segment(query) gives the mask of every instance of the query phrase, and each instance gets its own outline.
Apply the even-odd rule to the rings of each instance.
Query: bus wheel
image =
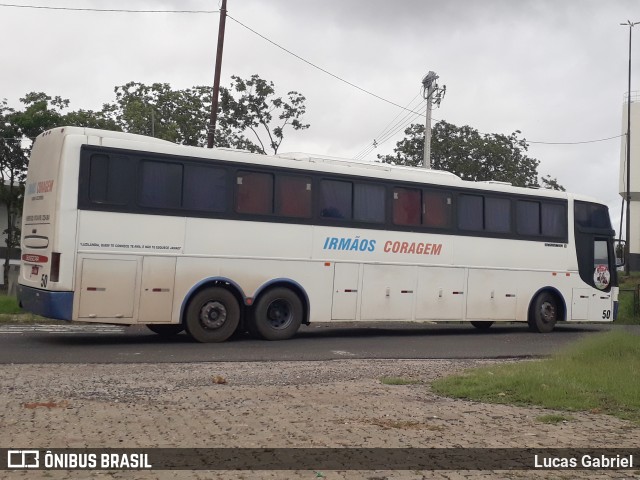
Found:
[[[170,337],[180,334],[184,329],[184,325],[180,324],[171,324],[167,325],[161,324],[146,324],[147,328],[153,332],[163,337]]]
[[[491,327],[494,322],[492,321],[471,321],[470,323],[476,328],[480,330],[487,330]]]
[[[557,297],[549,292],[542,292],[534,299],[528,319],[528,323],[531,330],[541,333],[548,333],[552,331],[558,319],[558,312],[559,310]]]
[[[301,325],[304,309],[301,301],[297,294],[287,288],[280,287],[269,290],[261,295],[254,308],[253,317],[250,332],[254,331],[266,340],[283,340],[292,337],[297,331]]]
[[[201,343],[222,342],[228,339],[235,331],[238,326],[240,318],[240,308],[237,300],[233,294],[224,288],[210,288],[199,292],[190,301],[186,311],[185,326],[187,331],[193,339]]]

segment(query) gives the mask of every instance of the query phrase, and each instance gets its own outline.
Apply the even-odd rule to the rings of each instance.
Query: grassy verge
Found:
[[[17,299],[13,296],[8,296],[0,293],[0,324],[31,324],[54,323],[59,323],[59,322],[43,318],[24,311],[18,306]]]
[[[566,351],[544,360],[494,366],[471,370],[461,375],[449,377],[435,381],[432,385],[435,392],[444,395],[488,402],[521,405],[536,405],[548,408],[569,411],[586,411],[609,414],[640,423],[640,337],[623,332],[610,332],[605,334],[599,334],[585,339]]]
[[[422,383],[418,380],[399,377],[383,377],[379,379],[382,384],[387,385],[412,385]]]
[[[633,273],[629,276],[619,275],[619,282],[620,292],[619,296],[618,317],[615,322],[617,324],[624,324],[635,325],[640,324],[640,315],[634,315],[634,292],[640,283],[640,273]]]

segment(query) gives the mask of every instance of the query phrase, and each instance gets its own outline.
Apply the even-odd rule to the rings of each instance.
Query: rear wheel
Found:
[[[180,324],[168,324],[170,325],[162,324],[146,324],[147,328],[153,332],[163,337],[172,337],[181,333],[184,329],[184,325]]]
[[[192,298],[187,308],[185,322],[187,332],[197,341],[202,343],[223,342],[233,334],[238,326],[240,318],[240,306],[235,296],[227,289],[215,287],[201,291]]]
[[[252,323],[249,327],[249,331],[258,335],[267,340],[283,340],[292,337],[297,331],[301,325],[304,309],[301,301],[297,294],[287,288],[279,287],[269,290],[262,294],[255,305],[253,314]]]
[[[559,303],[557,297],[551,293],[547,292],[543,292],[535,297],[529,314],[528,323],[531,330],[541,333],[548,333],[552,331],[558,319],[559,313]]]
[[[487,330],[491,327],[494,322],[492,321],[471,321],[470,323],[476,328],[480,330]]]

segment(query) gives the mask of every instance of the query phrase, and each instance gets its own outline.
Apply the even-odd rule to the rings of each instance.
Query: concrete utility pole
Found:
[[[222,5],[220,11],[220,16],[218,38],[216,61],[214,79],[214,83],[212,97],[212,103],[208,136],[207,148],[213,148],[215,142],[214,141],[215,128],[217,119],[217,111],[219,100],[220,75],[223,51],[225,27],[227,11],[227,0],[222,0]]]
[[[435,102],[436,106],[439,106],[446,92],[446,86],[439,88],[436,81],[439,77],[435,72],[429,71],[427,75],[422,79],[423,91],[423,96],[427,101],[425,128],[423,168],[431,169],[431,124],[432,106]]]
[[[626,155],[626,190],[625,194],[626,208],[625,239],[626,239],[625,248],[625,274],[629,274],[631,269],[630,260],[630,225],[631,221],[630,216],[631,188],[630,184],[631,142],[631,76],[632,57],[631,55],[632,43],[632,28],[640,22],[632,22],[628,20],[626,23],[620,23],[620,25],[629,27],[629,48],[628,71],[627,111]]]

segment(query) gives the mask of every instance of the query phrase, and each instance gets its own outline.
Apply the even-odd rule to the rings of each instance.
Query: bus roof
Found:
[[[59,127],[43,133],[38,138],[58,132],[64,135],[79,135],[101,139],[97,143],[107,147],[127,149],[171,155],[187,156],[202,159],[222,160],[239,163],[286,167],[299,170],[343,174],[383,179],[391,179],[408,182],[482,190],[563,199],[573,198],[579,200],[597,203],[603,203],[591,197],[571,194],[565,192],[540,188],[517,187],[505,182],[489,181],[467,181],[450,172],[414,167],[392,165],[384,163],[360,161],[349,159],[296,152],[273,155],[265,155],[227,148],[219,148],[209,149],[200,147],[180,145],[164,140],[136,134],[80,127]]]

